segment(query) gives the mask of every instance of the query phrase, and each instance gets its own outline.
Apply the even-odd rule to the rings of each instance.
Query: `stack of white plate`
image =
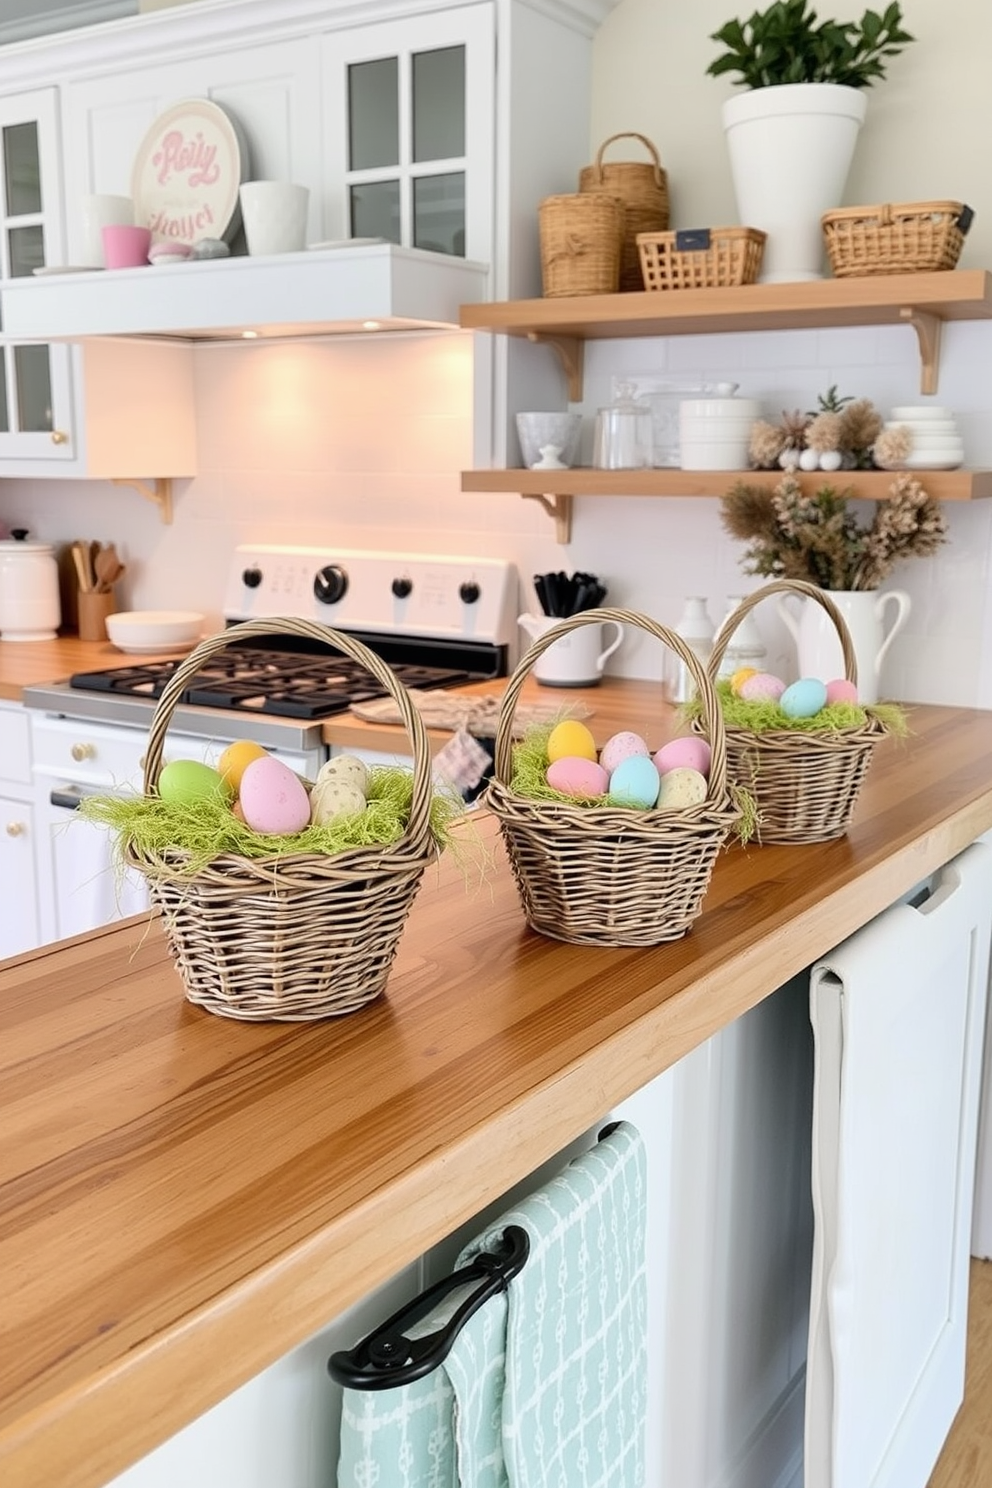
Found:
[[[886,427],[906,427],[912,435],[912,449],[902,464],[902,468],[939,470],[956,468],[962,465],[964,456],[963,442],[951,409],[926,405],[910,405],[892,408],[892,418]]]

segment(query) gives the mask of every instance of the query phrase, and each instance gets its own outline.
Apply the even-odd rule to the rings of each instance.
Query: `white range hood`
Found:
[[[443,254],[377,242],[349,244],[269,257],[239,257],[110,271],[48,272],[41,276],[0,282],[0,307],[5,338],[28,342],[74,341],[94,336],[159,337],[182,341],[231,340],[247,337],[282,338],[447,328],[458,326],[460,304],[488,299],[488,266]]]

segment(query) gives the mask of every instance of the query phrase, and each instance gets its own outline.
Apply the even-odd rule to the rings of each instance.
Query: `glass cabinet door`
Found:
[[[337,117],[332,126],[332,178],[342,182],[337,236],[373,238],[452,255],[487,260],[490,256],[493,139],[494,51],[491,13],[486,7],[429,14],[401,24],[371,26],[326,38],[326,60]]]
[[[45,267],[53,254],[57,262],[62,236],[55,96],[53,90],[44,90],[0,100],[0,278],[24,278]],[[65,426],[68,407],[68,348],[15,343],[0,334],[0,458],[13,455],[68,459],[73,454]]]

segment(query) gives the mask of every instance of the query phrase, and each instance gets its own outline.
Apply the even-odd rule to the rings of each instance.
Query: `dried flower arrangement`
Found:
[[[781,423],[776,425],[760,419],[752,427],[749,444],[749,455],[752,465],[757,469],[814,470],[864,469],[880,463],[876,458],[876,446],[888,436],[901,431],[883,429],[883,419],[870,400],[839,396],[835,384],[817,399],[819,408],[805,413],[798,410],[783,412]],[[908,447],[900,454],[886,448],[887,463],[895,464],[905,457]]]
[[[728,534],[749,544],[744,556],[745,572],[773,578],[802,579],[834,591],[876,589],[899,560],[930,556],[946,541],[947,523],[941,507],[909,473],[902,474],[892,483],[890,497],[877,503],[871,522],[863,527],[849,507],[851,492],[839,492],[827,484],[811,495],[804,495],[798,478],[788,473],[772,491],[740,481],[722,498],[722,522]]]

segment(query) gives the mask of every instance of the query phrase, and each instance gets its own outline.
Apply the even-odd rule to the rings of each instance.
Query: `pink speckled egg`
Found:
[[[307,826],[310,820],[310,803],[308,793],[301,780],[281,761],[270,755],[252,761],[246,768],[241,780],[239,798],[242,814],[247,825],[257,832],[276,835],[295,833]]]
[[[661,775],[678,768],[691,768],[708,777],[711,759],[711,749],[709,743],[700,736],[693,735],[672,739],[653,755],[653,760]]]
[[[845,678],[838,678],[826,683],[826,695],[827,703],[857,703],[858,695],[856,685]]]
[[[780,679],[772,674],[757,672],[743,682],[739,690],[740,697],[747,702],[768,701],[775,702],[779,700],[786,689],[786,684]]]
[[[550,764],[546,773],[547,783],[554,789],[566,795],[576,798],[591,798],[607,794],[610,779],[602,766],[583,757],[572,756],[555,760]]]
[[[603,746],[598,761],[610,776],[624,760],[634,756],[649,756],[648,746],[642,737],[631,731],[621,731],[610,737]]]

